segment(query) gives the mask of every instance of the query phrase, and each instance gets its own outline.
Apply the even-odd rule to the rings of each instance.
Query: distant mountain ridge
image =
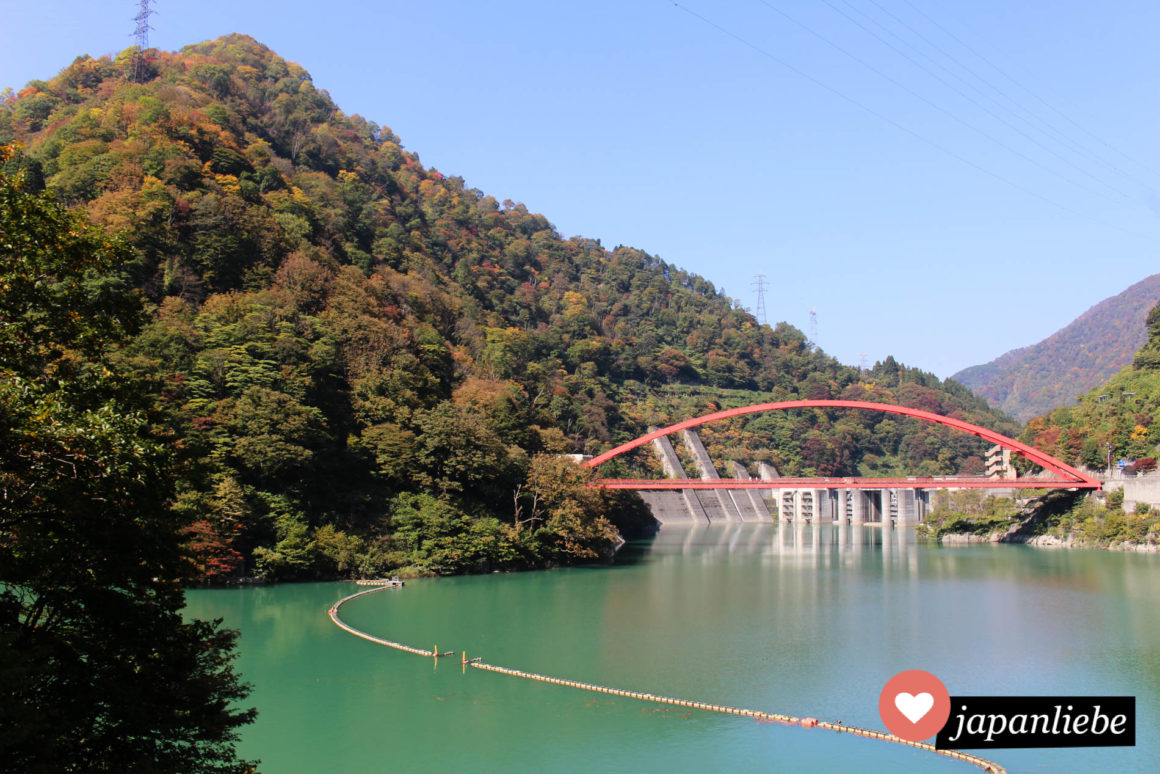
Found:
[[[1133,355],[1145,342],[1145,320],[1149,311],[1160,299],[1160,274],[1155,274],[1133,285],[1123,292],[1098,303],[1067,326],[1039,343],[1010,351],[989,363],[970,367],[951,376],[994,406],[1024,422],[1060,407],[1073,405],[1077,397],[1107,380],[1132,361]]]

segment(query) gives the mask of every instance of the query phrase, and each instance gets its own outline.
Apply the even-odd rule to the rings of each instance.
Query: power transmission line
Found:
[[[673,6],[706,25],[824,90],[967,166],[1016,190],[1080,219],[1097,220],[1104,226],[1137,237],[1141,235],[1114,224],[1078,211],[1026,187],[992,170],[978,164],[938,142],[892,119],[835,87],[831,86],[765,49],[678,2],[672,2]]]
[[[986,93],[980,88],[907,40],[864,11],[854,6],[851,0],[840,0],[846,7],[866,20],[980,96],[995,103],[1029,125],[1040,124],[1037,128],[1075,153],[1099,164],[1107,166],[1132,180],[1136,179],[1105,161],[1024,106],[993,83],[927,38],[893,14],[888,14],[902,26],[927,43],[930,47],[1005,100],[1010,105],[1003,105],[1001,101]],[[878,39],[883,40],[878,35],[867,30]],[[925,18],[937,25],[932,18]],[[881,10],[886,10],[876,3]],[[839,13],[846,14],[835,8]]]
[[[908,6],[975,57],[1049,110],[1098,143],[1111,150],[1154,176],[1160,176],[1160,173],[1107,142],[1078,123],[1046,101],[1036,93],[1016,79],[943,25],[908,0],[901,0]],[[942,52],[946,56],[1013,103],[1014,99],[950,55]],[[1100,162],[1127,178],[1147,188],[1153,187],[1108,161],[1093,155]],[[1043,118],[1036,116],[1038,120],[1049,126],[1053,126]],[[898,18],[883,9],[891,18]],[[941,50],[935,44],[929,43],[937,50]],[[876,1],[875,6],[882,8]],[[904,26],[910,26],[899,20]]]
[[[1061,179],[1080,189],[1097,196],[1102,195],[1031,157],[981,128],[922,95],[811,27],[764,0],[758,0],[762,5],[813,35],[825,43],[880,77],[954,121],[989,140],[1002,148],[1044,171]]]
[[[1125,198],[1131,198],[1129,194],[1069,159],[974,98],[889,41],[851,16],[828,0],[822,0],[827,6],[952,91],[1031,143],[1073,169]],[[985,99],[986,95],[974,85],[856,8],[847,0],[842,0],[845,4],[938,68],[977,93]],[[902,25],[945,56],[955,61],[920,33],[886,10],[882,9]],[[999,107],[1013,114],[1015,118],[1030,125],[1029,121],[1008,108]],[[879,9],[883,7],[874,0],[869,0]],[[1053,138],[1057,143],[1063,138]],[[1062,144],[1069,145],[1065,139]],[[1068,148],[1076,153],[1074,148]]]

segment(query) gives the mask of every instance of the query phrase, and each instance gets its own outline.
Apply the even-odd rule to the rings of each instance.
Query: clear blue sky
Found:
[[[1160,270],[1160,149],[1157,145],[1160,5],[1153,0],[1028,0],[680,0],[591,0],[587,2],[446,0],[351,2],[156,0],[150,45],[169,50],[232,32],[247,33],[306,68],[343,109],[392,128],[425,164],[546,215],[561,233],[638,247],[703,276],[752,310],[755,274],[766,274],[769,322],[786,320],[809,333],[811,308],[817,308],[817,344],[846,363],[894,357],[943,376],[1045,338],[1097,302]],[[52,76],[79,54],[108,55],[131,45],[137,4],[128,0],[10,3],[0,30],[0,88]]]

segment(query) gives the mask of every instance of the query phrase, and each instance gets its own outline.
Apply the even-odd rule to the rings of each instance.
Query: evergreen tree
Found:
[[[48,195],[28,193],[17,181],[0,174],[0,696],[0,771],[245,772],[253,766],[236,758],[237,729],[252,719],[255,711],[236,707],[248,692],[231,666],[236,634],[213,622],[182,620],[183,581],[193,570],[184,550],[183,525],[170,505],[173,457],[147,414],[148,390],[119,371],[110,353],[136,330],[143,318],[140,299],[112,270],[126,263],[125,247],[52,202]],[[12,150],[0,145],[0,163],[9,159]]]

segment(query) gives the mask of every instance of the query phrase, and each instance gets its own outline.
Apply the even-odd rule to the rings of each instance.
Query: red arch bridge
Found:
[[[1040,488],[1101,489],[1101,482],[1033,447],[985,428],[958,419],[908,407],[871,402],[840,400],[801,400],[765,403],[725,410],[690,419],[656,430],[590,459],[584,464],[593,469],[614,458],[646,444],[652,444],[664,460],[666,446],[672,451],[666,436],[734,417],[765,412],[798,409],[854,409],[894,414],[948,427],[975,436],[1021,456],[1041,467],[1044,474],[1025,478],[1000,478],[981,476],[914,476],[887,478],[841,477],[790,478],[770,476],[757,480],[749,478],[743,468],[739,468],[735,478],[720,478],[697,439],[684,432],[685,438],[699,464],[701,478],[685,478],[673,453],[672,464],[665,463],[670,479],[619,479],[597,478],[593,485],[608,489],[627,489],[643,491],[676,490],[690,494],[689,490],[783,490],[816,492],[818,497],[826,496],[828,490],[840,490],[842,503],[851,496],[846,490],[879,490],[892,492],[892,507],[902,519],[902,510],[894,502],[899,491],[908,492],[912,500],[914,491],[948,488],[995,489]],[[854,519],[858,520],[862,498],[851,498]],[[721,501],[725,512],[744,513],[735,500],[732,507]],[[889,509],[880,503],[877,507],[882,513]],[[845,516],[845,506],[841,506],[840,516]]]

